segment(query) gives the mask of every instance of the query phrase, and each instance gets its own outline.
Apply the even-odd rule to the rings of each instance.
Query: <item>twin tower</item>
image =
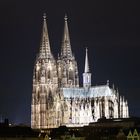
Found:
[[[48,31],[47,27],[46,18],[44,14],[44,21],[43,26],[42,37],[41,41],[39,54],[36,60],[36,64],[34,68],[34,80],[33,78],[34,83],[39,82],[43,84],[47,84],[48,86],[55,85],[55,87],[79,87],[79,77],[78,72],[77,63],[74,56],[72,52],[70,40],[68,25],[67,21],[67,17],[66,15],[64,19],[65,21],[64,28],[64,32],[61,46],[61,50],[60,57],[59,55],[57,60],[56,61],[51,51],[51,49],[49,41]],[[83,86],[86,87],[90,86],[91,84],[91,75],[89,71],[88,56],[88,51],[86,48],[85,67],[85,73],[83,73]]]
[[[45,112],[51,108],[56,107],[55,104],[60,101],[63,96],[60,92],[61,88],[72,88],[79,87],[79,77],[78,72],[77,63],[71,49],[71,46],[69,32],[67,18],[67,16],[65,16],[64,21],[64,32],[61,47],[61,51],[60,55],[56,61],[51,51],[46,20],[46,16],[44,14],[44,17],[42,35],[39,53],[37,56],[34,68],[33,77],[33,90],[32,94],[31,117],[31,124],[33,128],[45,128],[43,127],[47,125],[46,123],[50,123],[46,120],[49,118],[45,115],[49,115]],[[85,67],[85,72],[83,75],[83,86],[87,88],[91,85],[91,75],[89,72],[88,57],[87,50],[86,48]],[[62,121],[60,120],[57,122],[59,123]]]

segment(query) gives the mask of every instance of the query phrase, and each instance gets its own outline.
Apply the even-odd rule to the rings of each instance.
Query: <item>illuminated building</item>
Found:
[[[65,21],[63,38],[61,48],[61,54],[59,55],[57,61],[54,57],[51,51],[49,40],[46,19],[44,15],[44,21],[43,25],[42,38],[39,53],[37,56],[34,68],[33,79],[33,90],[32,94],[31,115],[31,127],[34,128],[44,129],[47,128],[55,128],[64,125],[73,127],[87,125],[91,122],[95,122],[100,118],[106,117],[107,118],[125,118],[129,117],[128,105],[126,100],[121,96],[119,94],[116,90],[109,87],[109,84],[105,85],[97,86],[91,86],[91,74],[89,70],[88,54],[88,50],[86,49],[85,65],[85,69],[83,75],[83,87],[79,87],[79,83],[78,66],[74,56],[71,49],[71,45],[70,40],[67,19],[65,15]]]

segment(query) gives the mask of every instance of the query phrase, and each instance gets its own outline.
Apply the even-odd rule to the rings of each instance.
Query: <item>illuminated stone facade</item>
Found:
[[[120,118],[118,117],[124,118],[129,117],[128,105],[126,100],[121,96],[119,94],[114,88],[110,88],[108,84],[100,86],[91,86],[91,74],[89,70],[88,57],[88,52],[86,48],[85,69],[83,75],[83,87],[79,87],[79,77],[78,72],[77,63],[73,54],[71,48],[69,33],[67,19],[67,17],[65,17],[64,33],[62,43],[61,49],[61,53],[57,60],[54,58],[50,48],[48,33],[47,29],[46,18],[44,17],[43,29],[42,33],[42,37],[39,54],[37,56],[34,68],[33,77],[33,90],[32,94],[31,115],[31,127],[34,128],[44,129],[47,128],[55,128],[61,125],[65,125],[74,127],[75,126],[80,126],[87,125],[91,122],[94,122],[103,117],[110,118]]]

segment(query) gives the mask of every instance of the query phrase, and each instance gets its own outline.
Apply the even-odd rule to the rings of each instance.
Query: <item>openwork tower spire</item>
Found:
[[[63,57],[67,57],[68,58],[72,57],[72,54],[70,41],[69,32],[67,20],[67,18],[68,20],[67,15],[65,15],[64,20],[65,20],[64,31],[62,43],[61,52],[61,56]]]
[[[88,54],[88,49],[86,47],[86,51],[85,64],[85,68],[84,72],[87,73],[89,73],[89,67]]]
[[[46,14],[43,15],[43,21],[44,19],[43,23],[42,36],[40,49],[39,56],[41,58],[52,58],[52,54],[51,53],[49,40],[48,33],[47,25],[46,20]]]

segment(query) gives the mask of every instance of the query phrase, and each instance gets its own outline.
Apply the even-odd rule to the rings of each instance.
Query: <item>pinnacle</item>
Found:
[[[89,72],[89,68],[88,55],[88,49],[86,47],[86,51],[85,64],[85,73],[88,73]]]
[[[64,19],[66,22],[68,18],[67,19],[67,15],[66,13]]]
[[[46,13],[43,14],[43,19],[46,20]]]

